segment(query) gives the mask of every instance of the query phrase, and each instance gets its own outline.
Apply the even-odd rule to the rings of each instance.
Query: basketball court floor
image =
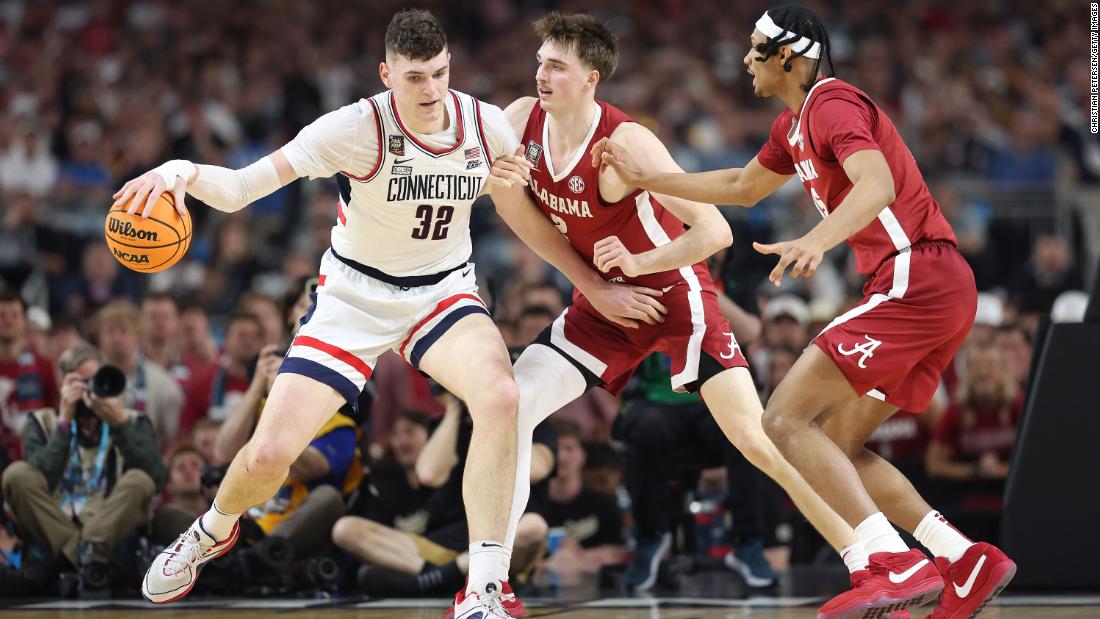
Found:
[[[779,587],[761,594],[746,589],[740,579],[727,572],[700,572],[683,575],[678,590],[663,589],[652,595],[628,595],[617,586],[599,588],[594,578],[559,586],[542,580],[540,588],[522,596],[533,616],[565,619],[813,619],[817,608],[832,592],[841,591],[847,580],[843,569],[795,567],[788,572]],[[354,596],[335,599],[289,599],[261,595],[249,598],[203,598],[195,596],[160,608],[138,599],[96,600],[0,601],[0,619],[180,619],[249,619],[253,618],[306,619],[440,619],[449,599],[383,600]],[[1100,618],[1100,592],[1061,594],[1014,592],[1009,590],[983,612],[981,619],[1067,619]],[[934,607],[928,606],[913,611],[914,619],[926,617]]]
[[[155,619],[244,619],[277,617],[281,619],[439,619],[445,607],[444,600],[417,601],[415,605],[380,601],[349,604],[300,600],[221,600],[216,605],[200,602],[185,602],[160,609],[139,601],[106,603],[56,602],[28,605],[0,610],[0,619],[143,619],[151,617]],[[608,599],[572,606],[531,604],[531,616],[559,619],[810,619],[816,617],[816,600],[778,598],[767,602],[720,603],[714,600],[672,598],[654,599]],[[1100,617],[1100,596],[1005,596],[982,613],[981,619],[1079,619]],[[913,619],[925,617],[932,612],[932,606],[914,610]]]

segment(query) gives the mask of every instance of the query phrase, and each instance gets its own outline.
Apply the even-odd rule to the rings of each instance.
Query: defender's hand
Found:
[[[493,189],[503,187],[511,187],[518,183],[523,186],[527,186],[532,166],[531,162],[523,157],[523,147],[519,147],[514,155],[506,155],[498,157],[494,160],[490,175],[486,181],[486,192],[491,193]]]
[[[779,262],[768,277],[778,287],[787,268],[791,266],[791,278],[812,276],[820,265],[823,259],[824,250],[814,242],[803,237],[793,241],[781,242],[769,244],[753,243],[754,249],[762,254],[774,254],[780,256]]]
[[[584,294],[598,312],[611,322],[627,328],[638,328],[641,321],[651,325],[663,322],[667,309],[656,299],[663,294],[661,291],[639,286],[633,286],[611,283],[606,283],[595,290]]]
[[[605,137],[597,142],[591,149],[593,167],[599,167],[602,172],[606,167],[610,167],[624,184],[631,187],[643,187],[644,174],[640,167],[629,153],[620,145]]]
[[[593,258],[595,266],[602,272],[606,273],[618,266],[625,276],[634,277],[642,274],[637,256],[629,251],[617,236],[611,236],[597,242],[594,246],[594,254]]]

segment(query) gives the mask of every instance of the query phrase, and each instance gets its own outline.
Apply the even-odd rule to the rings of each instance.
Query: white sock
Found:
[[[934,510],[926,515],[914,531],[914,537],[936,556],[945,558],[952,562],[958,561],[963,555],[974,543],[963,535],[956,529],[938,512]]]
[[[501,581],[508,581],[509,579],[510,566],[512,553],[512,549],[506,546],[505,546],[499,558],[501,562],[500,571],[499,573],[502,574]]]
[[[856,541],[854,544],[844,549],[841,553],[842,558],[850,574],[868,568],[868,552],[862,541]]]
[[[240,517],[242,513],[227,513],[219,509],[215,501],[212,505],[211,509],[204,513],[201,519],[201,525],[205,532],[217,541],[222,541],[228,538],[231,534],[234,526]]]
[[[583,394],[587,387],[584,376],[571,363],[555,350],[540,344],[533,344],[526,348],[514,365],[515,379],[519,388],[519,400],[517,426],[517,466],[512,504],[504,544],[509,557],[514,546],[514,541],[520,518],[525,513],[529,498],[533,432],[535,427],[555,412]]]
[[[504,567],[505,561],[510,559],[502,542],[483,540],[471,543],[469,547],[469,572],[466,593],[483,593],[488,583],[502,582],[507,580],[507,571]]]
[[[857,526],[855,530],[858,538],[864,545],[869,556],[880,552],[901,553],[907,552],[909,549],[882,512],[878,512],[870,516]]]

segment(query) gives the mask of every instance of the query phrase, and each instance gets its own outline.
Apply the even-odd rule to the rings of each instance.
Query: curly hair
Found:
[[[827,30],[821,18],[811,10],[797,5],[784,5],[767,10],[767,12],[777,26],[786,29],[784,33],[754,46],[755,51],[761,54],[756,60],[763,61],[779,53],[779,48],[802,37],[815,41],[821,45],[821,57],[814,59],[814,66],[809,82],[801,86],[807,93],[816,80],[819,72],[824,71],[824,62],[828,64],[827,78],[835,76],[835,70],[831,57],[831,45]],[[790,56],[784,64],[784,70],[789,73],[793,67],[792,63],[795,58],[802,56],[808,51],[809,47]]]
[[[599,72],[601,80],[610,78],[618,64],[618,53],[617,38],[603,22],[593,16],[585,14],[567,14],[559,12],[552,12],[532,23],[535,31],[543,42],[552,42],[574,51],[580,60]]]
[[[428,11],[419,9],[406,9],[395,14],[388,25],[385,36],[385,45],[387,57],[401,55],[413,60],[427,60],[435,57],[447,48],[447,37],[442,26],[433,14]]]

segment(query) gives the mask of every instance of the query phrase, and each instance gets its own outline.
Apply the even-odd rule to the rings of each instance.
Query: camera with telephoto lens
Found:
[[[86,381],[86,388],[89,393],[101,398],[115,397],[123,393],[126,386],[126,377],[123,371],[115,366],[103,365],[91,378]],[[86,406],[82,400],[78,400],[76,404],[76,417],[81,418],[91,418],[96,416],[94,412]]]

